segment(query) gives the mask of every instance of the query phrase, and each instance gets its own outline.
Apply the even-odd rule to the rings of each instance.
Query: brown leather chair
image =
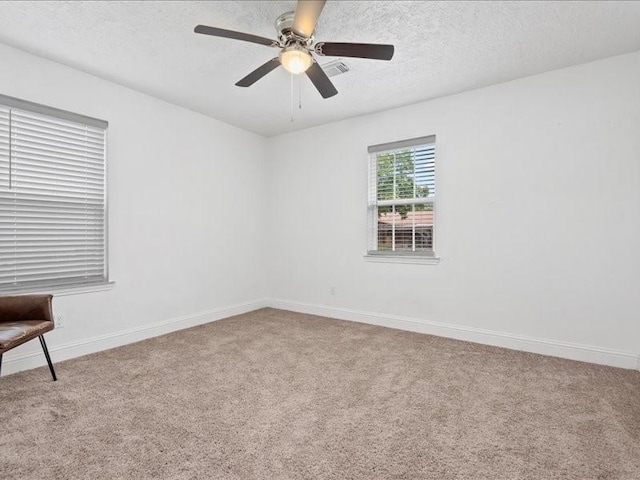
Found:
[[[0,297],[0,372],[2,363],[2,355],[7,351],[37,337],[40,341],[54,381],[58,380],[44,339],[43,334],[54,329],[54,322],[52,310],[52,295],[24,295],[22,296],[6,296]]]

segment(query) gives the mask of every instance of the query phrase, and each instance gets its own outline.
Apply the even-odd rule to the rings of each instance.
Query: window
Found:
[[[369,218],[368,255],[427,256],[434,256],[435,159],[435,135],[369,147],[369,191],[368,212]]]
[[[0,292],[49,290],[54,288],[100,284],[107,281],[105,156],[107,122],[90,118],[0,95]]]

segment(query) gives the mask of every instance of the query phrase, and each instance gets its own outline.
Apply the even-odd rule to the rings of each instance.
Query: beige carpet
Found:
[[[59,382],[52,383],[46,367],[0,378],[0,479],[432,479],[625,479],[640,479],[640,373],[580,363],[417,334],[270,309],[252,313],[58,364]]]

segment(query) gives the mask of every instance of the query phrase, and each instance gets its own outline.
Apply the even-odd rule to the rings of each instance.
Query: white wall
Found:
[[[359,117],[269,139],[267,145],[269,168],[270,293],[276,306],[386,324],[593,361],[633,367],[640,349],[640,106],[640,51],[376,114]],[[437,134],[437,194],[436,247],[440,265],[372,264],[363,259],[366,242],[367,145]]]
[[[152,335],[260,306],[265,292],[262,242],[256,241],[263,232],[264,159],[265,139],[259,136],[134,91],[0,44],[0,93],[109,121],[108,168],[110,276],[115,283],[113,290],[54,297],[54,313],[63,316],[65,327],[46,335],[54,361]],[[5,354],[3,374],[45,362],[37,342],[31,342]]]
[[[47,335],[55,361],[270,304],[276,306],[389,325],[628,367],[640,352],[639,291],[640,280],[640,53],[607,59],[470,92],[267,139],[50,61],[0,45],[0,93],[109,120],[109,237],[111,278],[116,282],[112,290],[55,297],[54,310],[64,317],[65,327]],[[374,144],[436,133],[438,195],[436,237],[440,265],[371,264],[364,260],[366,221],[366,146]],[[4,373],[44,363],[36,341],[5,354]]]

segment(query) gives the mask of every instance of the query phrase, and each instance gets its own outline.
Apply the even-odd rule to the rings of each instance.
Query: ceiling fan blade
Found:
[[[329,98],[339,93],[333,84],[317,62],[314,60],[311,66],[306,70],[306,74],[324,99]]]
[[[197,33],[214,36],[240,40],[263,45],[277,47],[279,46],[277,41],[263,37],[245,33],[208,26],[202,25],[197,25],[194,30]]]
[[[292,31],[297,35],[304,38],[310,38],[316,27],[317,22],[321,12],[327,0],[298,0],[295,12],[293,25],[292,26]]]
[[[318,42],[315,47],[315,51],[318,55],[327,56],[332,56],[351,57],[372,59],[385,60],[391,60],[394,54],[394,45],[385,44],[344,43],[337,42]]]
[[[279,66],[280,66],[280,62],[278,57],[275,57],[264,64],[240,80],[234,85],[242,87],[248,87],[252,85],[256,82]]]

